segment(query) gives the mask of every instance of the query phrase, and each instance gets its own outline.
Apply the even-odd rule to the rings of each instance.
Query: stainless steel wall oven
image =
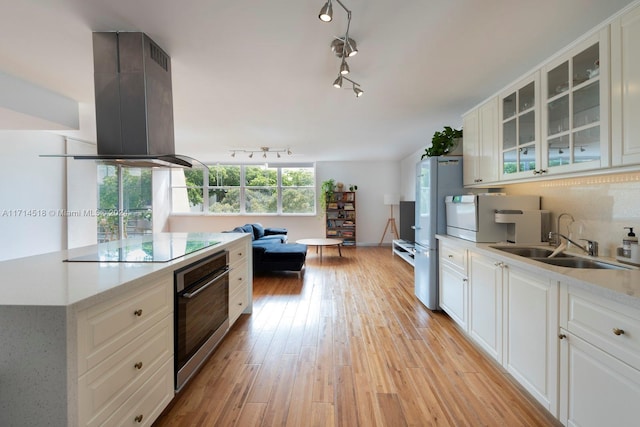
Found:
[[[229,309],[229,282],[228,251],[222,251],[175,271],[174,275],[176,292],[175,305],[175,390],[180,390],[205,361],[226,334],[229,327],[228,313]]]

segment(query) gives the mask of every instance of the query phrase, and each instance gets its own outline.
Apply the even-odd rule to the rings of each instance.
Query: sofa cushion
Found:
[[[254,235],[255,240],[261,239],[265,234],[265,230],[263,226],[259,223],[252,223],[254,224],[249,224],[252,228]]]

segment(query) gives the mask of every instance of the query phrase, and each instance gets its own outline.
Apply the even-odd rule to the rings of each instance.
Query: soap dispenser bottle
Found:
[[[638,244],[638,239],[633,231],[633,227],[626,227],[624,228],[629,230],[629,233],[623,239],[623,253],[622,255],[627,258],[631,258],[631,245],[634,244]]]

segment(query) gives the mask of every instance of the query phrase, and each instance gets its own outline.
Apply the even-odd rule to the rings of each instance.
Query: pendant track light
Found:
[[[350,68],[345,58],[352,57],[358,53],[357,45],[355,40],[349,37],[349,33],[351,20],[351,11],[343,4],[341,0],[335,0],[347,14],[347,28],[344,37],[337,37],[331,42],[330,46],[332,50],[341,60],[338,78],[333,82],[333,86],[341,89],[343,81],[342,80],[344,76],[350,73]],[[328,0],[320,10],[319,19],[324,22],[330,22],[333,16],[332,5],[332,0]],[[353,91],[358,98],[363,94],[363,90],[360,88],[358,83],[344,77],[344,78],[352,83]]]

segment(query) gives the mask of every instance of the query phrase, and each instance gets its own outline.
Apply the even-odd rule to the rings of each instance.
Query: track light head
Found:
[[[234,150],[231,155],[231,157],[233,157],[234,158],[236,154],[236,153]]]
[[[340,74],[345,75],[347,75],[350,71],[349,67],[345,59],[346,58],[343,58],[341,63],[340,70]]]
[[[346,41],[344,48],[344,52],[347,57],[351,57],[356,55],[358,52],[356,42],[352,38],[348,38]]]
[[[275,153],[277,154],[277,158],[281,158],[280,152]]]
[[[290,149],[287,149],[287,154],[289,155],[293,154],[292,153]]]
[[[355,94],[355,96],[359,98],[363,94],[363,90],[362,90],[354,85],[353,88],[353,90]]]
[[[319,15],[319,19],[324,22],[329,22],[332,20],[332,16],[333,14],[331,0],[328,0],[325,4],[321,9]]]
[[[251,152],[248,157],[251,158],[253,157],[253,152]]]
[[[333,86],[336,88],[340,88],[342,87],[343,79],[342,75],[339,75],[337,79],[333,82]]]

